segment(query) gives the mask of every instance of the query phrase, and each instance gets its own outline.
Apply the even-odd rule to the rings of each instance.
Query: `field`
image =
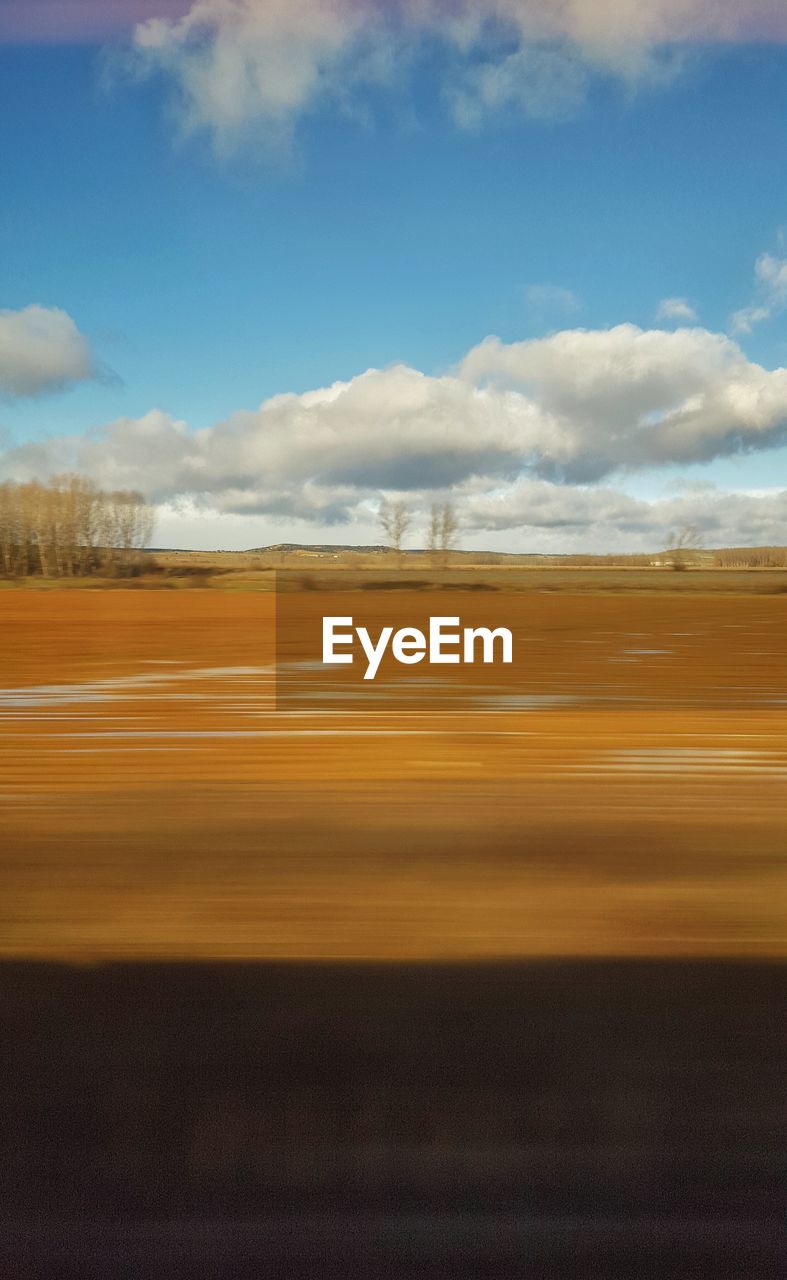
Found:
[[[658,590],[615,590],[609,580],[585,574],[580,588],[532,589],[533,574],[510,593],[484,597],[528,639],[528,662],[514,693],[455,711],[280,712],[274,708],[274,597],[262,591],[22,590],[0,594],[3,851],[1,866],[2,955],[93,960],[120,957],[432,959],[580,955],[772,956],[783,953],[785,779],[787,775],[787,600],[779,574],[746,574],[748,595],[737,589],[738,575],[707,575],[720,585],[709,593],[700,574],[653,573]],[[461,613],[477,595],[453,589],[450,610]],[[341,612],[330,588],[319,597],[327,612]],[[381,614],[390,604],[382,591],[373,600]]]
[[[293,555],[263,558],[246,553],[163,553],[150,560],[139,575],[125,578],[94,576],[87,578],[0,578],[0,593],[19,591],[179,590],[202,589],[227,592],[275,592],[278,573],[299,576],[304,587],[323,586],[333,579],[352,587],[373,577],[383,580],[394,576],[411,578],[417,590],[459,589],[463,583],[476,590],[480,582],[488,590],[529,593],[695,595],[699,594],[750,595],[787,595],[787,570],[780,568],[695,568],[681,573],[665,568],[630,565],[610,567],[600,563],[583,567],[569,565],[500,563],[489,566],[474,563],[435,565],[426,557],[405,559],[402,565],[395,556],[343,556],[337,565],[332,557]]]
[[[779,1273],[779,1010],[784,970],[787,594],[780,574],[515,571],[445,572],[430,592],[411,574],[404,589],[323,568],[278,597],[253,577],[226,591],[227,576],[185,589],[11,589],[0,593],[0,802],[0,1143],[6,1153],[2,1231],[14,1280],[199,1276],[452,1280],[461,1274],[507,1280],[527,1274],[546,1280],[603,1275],[615,1280],[745,1280]],[[304,638],[320,613],[362,614],[371,623],[419,618],[425,609],[511,625],[520,659],[510,670],[463,668],[453,688],[428,680],[414,706],[399,691],[357,706],[337,687],[320,707]]]

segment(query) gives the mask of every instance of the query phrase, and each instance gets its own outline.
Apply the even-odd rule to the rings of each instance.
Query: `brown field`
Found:
[[[579,557],[531,557],[497,556],[492,553],[451,552],[447,563],[435,562],[431,554],[413,553],[314,552],[307,550],[277,553],[239,552],[164,551],[142,557],[133,575],[46,578],[36,575],[25,578],[0,578],[0,591],[160,590],[209,589],[233,592],[274,592],[277,572],[298,574],[304,584],[324,588],[331,579],[357,585],[373,575],[383,579],[391,575],[410,576],[421,590],[451,588],[483,582],[489,590],[531,593],[612,594],[625,593],[759,595],[787,595],[787,548],[762,549],[763,564],[732,560],[728,565],[713,564],[711,557],[733,557],[733,552],[708,553],[708,560],[679,572],[649,562],[645,556],[615,557],[589,556],[584,564]]]
[[[116,957],[451,959],[563,955],[783,956],[784,952],[784,840],[787,761],[787,598],[784,573],[590,573],[543,570],[537,586],[524,570],[504,605],[530,644],[514,710],[484,704],[462,712],[295,714],[274,709],[274,595],[264,590],[159,590],[10,590],[0,593],[0,793],[3,833],[0,873],[0,955],[91,961]],[[462,612],[463,591],[451,594],[451,612]]]

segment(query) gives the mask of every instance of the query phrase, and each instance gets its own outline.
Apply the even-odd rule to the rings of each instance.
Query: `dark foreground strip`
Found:
[[[183,1277],[462,1277],[671,1277],[760,1280],[779,1274],[779,1229],[783,1204],[782,1149],[784,967],[765,963],[564,961],[497,965],[138,965],[82,969],[34,964],[0,965],[0,1143],[3,1153],[3,1280]]]

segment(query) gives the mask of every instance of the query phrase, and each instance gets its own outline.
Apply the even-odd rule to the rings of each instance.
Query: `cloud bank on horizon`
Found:
[[[787,494],[744,495],[707,490],[656,503],[633,498],[607,483],[626,474],[729,457],[744,451],[772,449],[787,441],[787,368],[768,369],[748,359],[733,339],[698,327],[646,330],[623,323],[608,330],[569,329],[541,338],[507,344],[491,336],[469,351],[452,372],[433,377],[401,363],[306,393],[274,395],[255,410],[239,410],[215,425],[195,431],[158,408],[136,419],[119,419],[98,432],[28,443],[0,454],[0,479],[27,480],[76,468],[108,488],[135,488],[159,504],[228,516],[260,516],[325,525],[369,522],[382,495],[403,495],[419,505],[449,492],[461,500],[467,530],[556,529],[578,542],[605,530],[650,545],[681,517],[699,525],[710,540],[733,542],[783,542],[787,536]]]

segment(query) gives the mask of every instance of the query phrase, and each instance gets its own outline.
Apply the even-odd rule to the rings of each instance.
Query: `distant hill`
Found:
[[[337,558],[341,556],[358,556],[393,555],[393,548],[382,544],[366,545],[344,544],[311,544],[284,543],[252,548],[241,554],[258,555],[273,554],[319,558]],[[510,560],[540,562],[547,560],[559,560],[563,558],[560,554],[545,556],[540,553],[512,553],[457,549],[450,552],[451,563],[474,562],[482,555],[490,563]],[[414,558],[432,556],[436,553],[424,548],[404,548],[399,554],[404,562]]]
[[[381,553],[390,551],[389,547],[382,545],[328,544],[313,544],[282,543],[250,548],[245,554],[264,554],[274,552],[296,553],[301,552],[317,554],[334,554],[352,552],[364,554]]]
[[[147,547],[148,552],[168,559],[180,557],[189,564],[204,567],[211,563],[224,563],[226,572],[235,567],[260,568],[259,564],[240,566],[244,557],[253,557],[257,561],[270,557],[269,568],[309,560],[335,561],[340,559],[349,567],[377,557],[389,559],[394,555],[393,549],[383,544],[338,544],[285,542],[239,550],[199,550],[182,548]],[[457,549],[450,552],[450,564],[455,567],[468,566],[598,568],[671,568],[676,552],[668,549],[631,553],[551,552],[532,553]],[[686,566],[695,568],[762,569],[787,569],[787,546],[760,546],[725,548],[697,548],[685,553]],[[404,548],[396,559],[403,566],[420,563],[436,554],[424,548]]]

